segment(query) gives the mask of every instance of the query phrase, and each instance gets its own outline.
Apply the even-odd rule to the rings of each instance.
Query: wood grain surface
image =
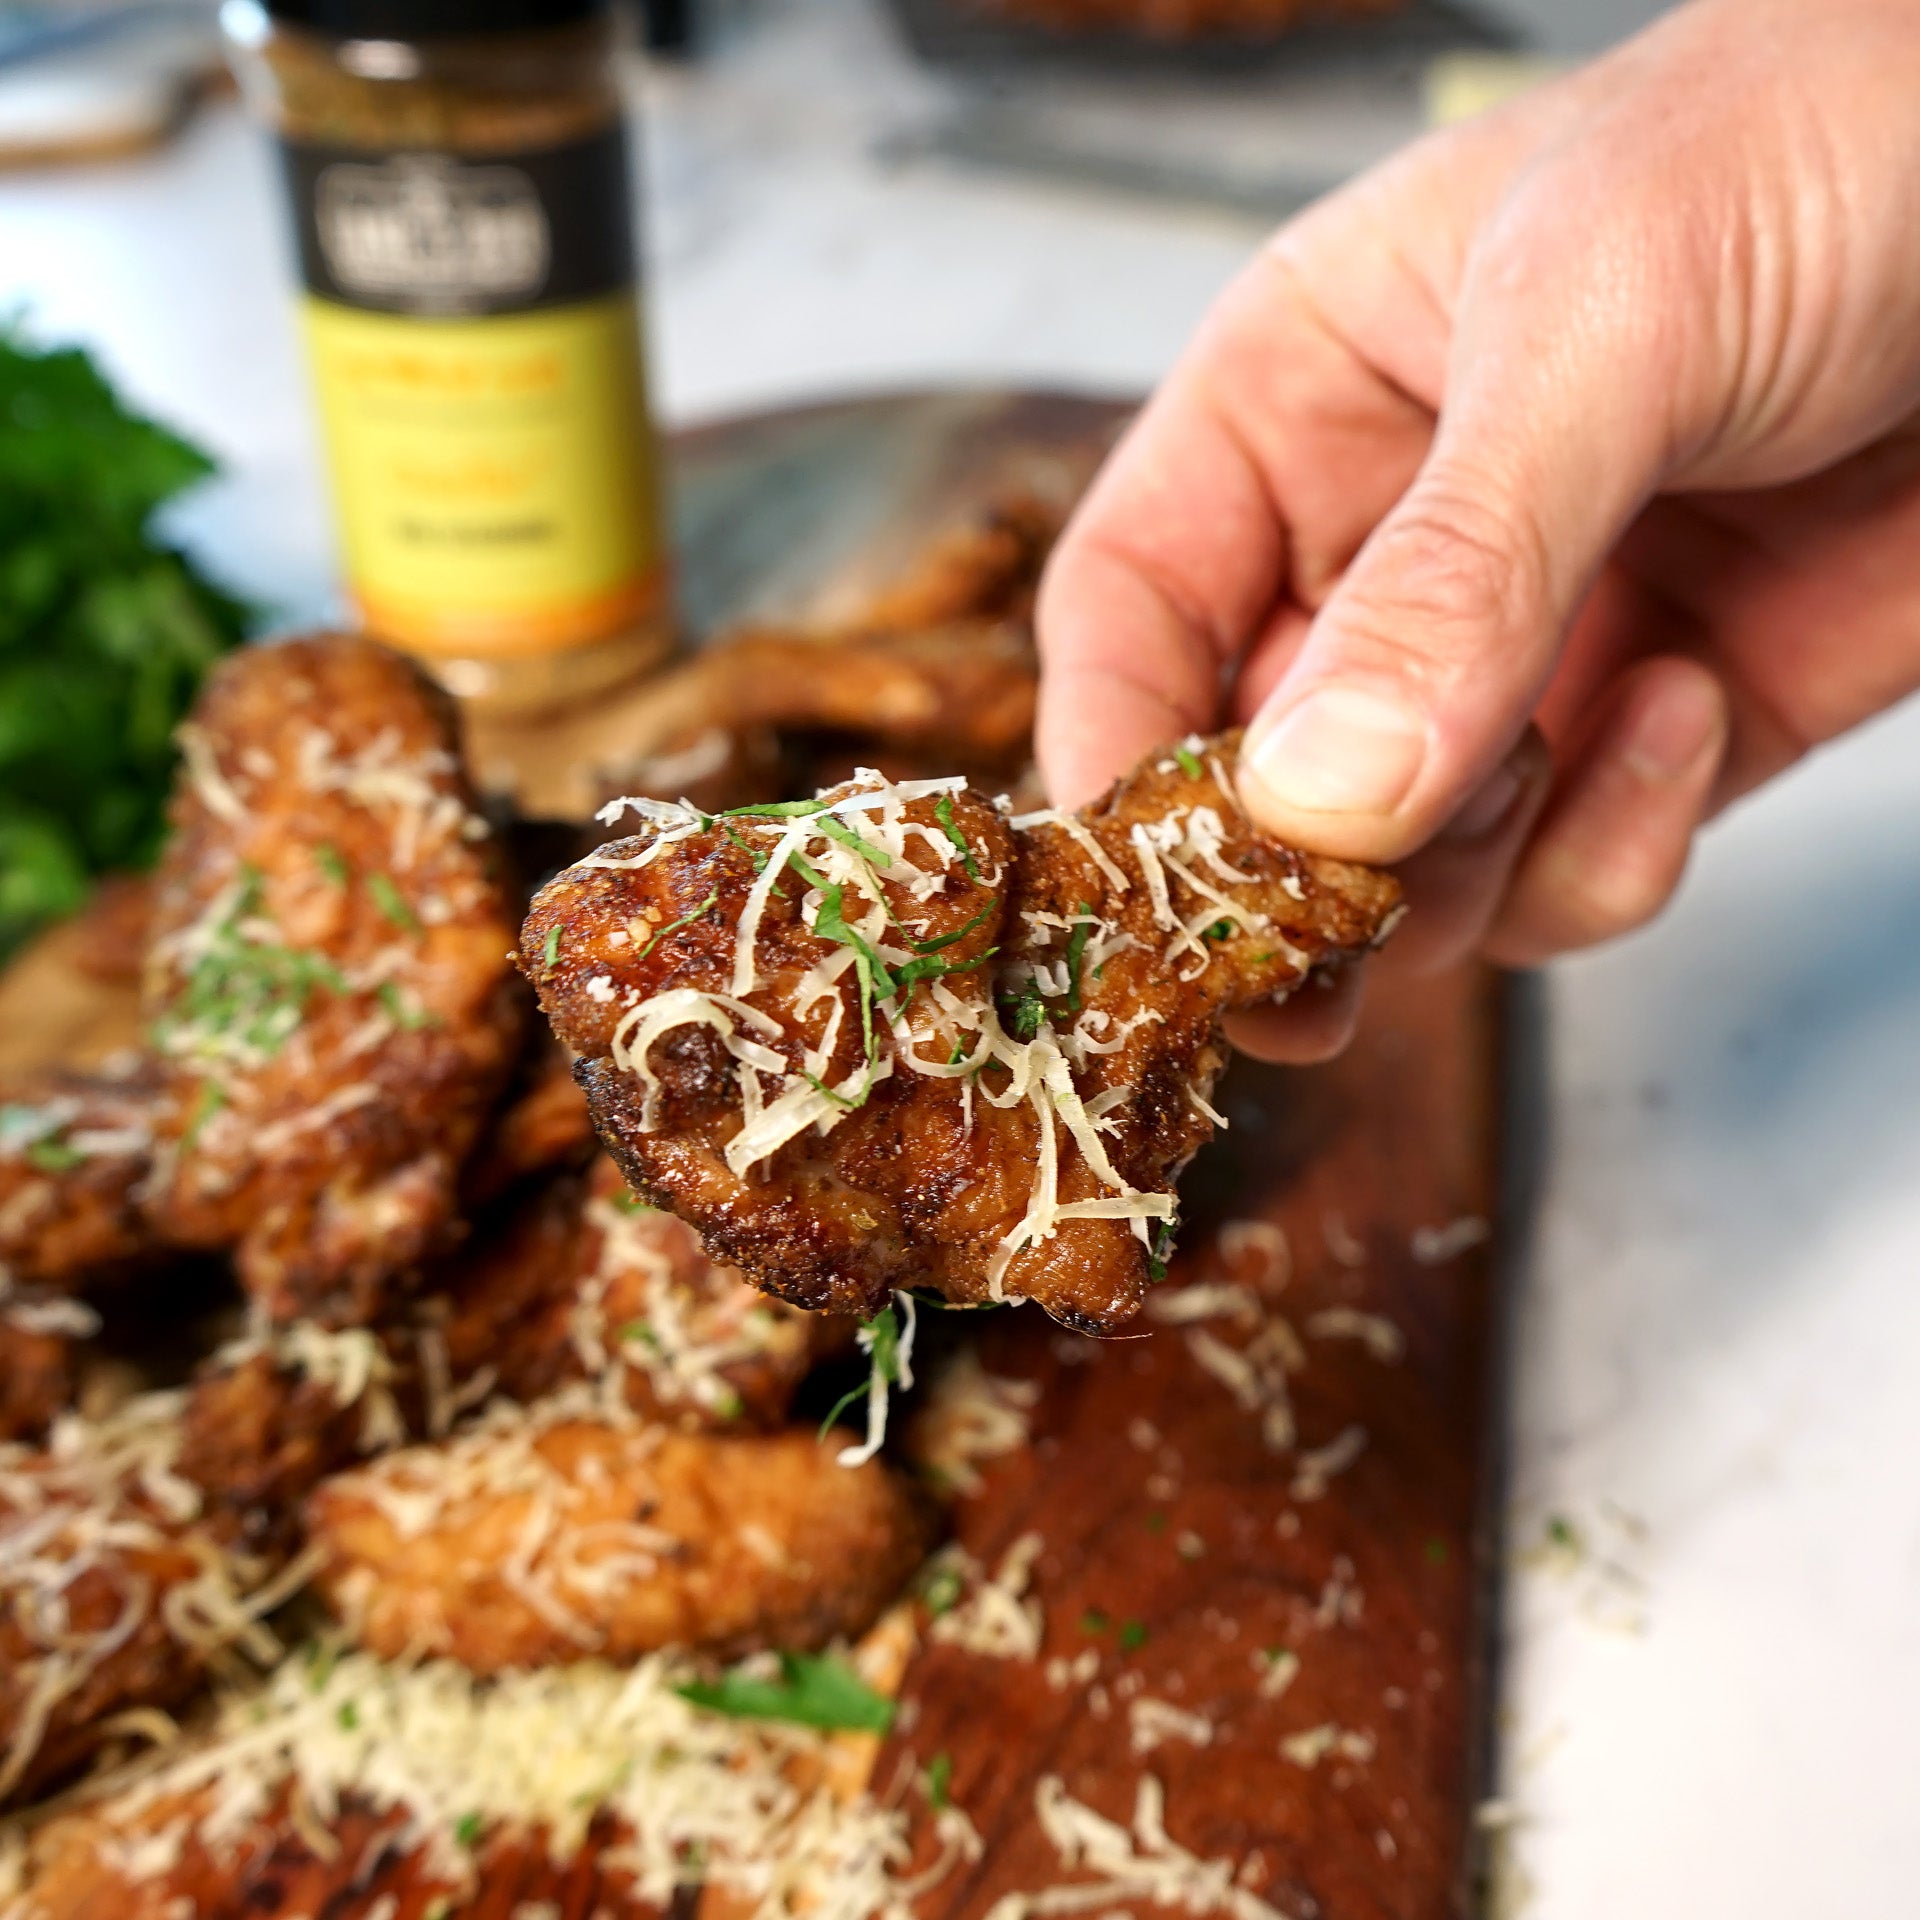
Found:
[[[981,1341],[990,1372],[1041,1384],[1029,1448],[983,1469],[984,1486],[957,1508],[957,1539],[990,1567],[1026,1534],[1043,1541],[1032,1582],[1046,1628],[1038,1664],[925,1645],[907,1674],[898,1752],[951,1758],[951,1795],[981,1830],[984,1858],[927,1902],[930,1914],[972,1920],[1004,1896],[1099,1876],[1067,1870],[1036,1814],[1043,1779],[1124,1827],[1145,1774],[1160,1782],[1169,1837],[1200,1859],[1230,1861],[1238,1887],[1299,1920],[1438,1920],[1470,1910],[1471,1830],[1487,1707],[1486,1551],[1480,1528],[1490,1489],[1503,988],[1477,970],[1374,994],[1360,1038],[1337,1064],[1294,1074],[1241,1062],[1225,1087],[1231,1130],[1202,1156],[1182,1194],[1189,1222],[1160,1300],[1184,1311],[1207,1303],[1190,1288],[1237,1282],[1259,1294],[1261,1310],[1156,1326],[1150,1337],[1094,1342],[1061,1333],[1028,1309],[1003,1315]],[[1292,1333],[1305,1357],[1288,1381],[1297,1445],[1275,1448],[1227,1383],[1195,1357],[1196,1338],[1284,1350]],[[1175,1734],[1138,1753],[1159,1717],[1145,1699],[1206,1723],[1206,1745]],[[1279,1227],[1287,1254],[1268,1260],[1223,1225],[1237,1219]],[[1358,1455],[1320,1483],[1312,1455],[1332,1444]],[[1118,1890],[1106,1906],[1141,1912],[1154,1904]],[[1290,1654],[1298,1672],[1282,1692],[1273,1683]],[[875,1770],[883,1784],[903,1766],[893,1752]]]

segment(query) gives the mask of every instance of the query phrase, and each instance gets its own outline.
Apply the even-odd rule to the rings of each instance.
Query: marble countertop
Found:
[[[1501,1909],[1537,1920],[1879,1920],[1913,1912],[1920,1868],[1920,1264],[1920,707],[1910,707],[1802,768],[1712,831],[1675,907],[1656,929],[1550,972],[1546,1180],[1519,1289],[1501,1800]],[[898,134],[943,102],[863,7],[789,0],[699,68],[646,78],[655,362],[663,412],[676,423],[776,401],[941,382],[1056,385],[1125,393],[1149,386],[1262,231],[1249,216],[987,174],[906,153]],[[38,332],[89,342],[138,401],[216,448],[232,476],[196,504],[184,528],[222,571],[293,618],[325,609],[331,563],[271,172],[262,144],[231,107],[213,110],[154,159],[0,181],[0,310],[24,305]]]

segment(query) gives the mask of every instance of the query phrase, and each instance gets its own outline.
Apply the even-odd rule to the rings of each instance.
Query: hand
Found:
[[[1415,911],[1395,943],[1398,965],[1433,968],[1475,949],[1523,965],[1638,927],[1668,900],[1702,822],[1806,753],[1920,686],[1920,8],[1908,0],[1699,0],[1595,66],[1411,149],[1284,227],[1230,290],[1108,464],[1058,548],[1040,594],[1041,764],[1060,804],[1083,802],[1148,747],[1234,715],[1249,726],[1243,797],[1268,831],[1331,855],[1400,863]],[[1342,1044],[1352,1009],[1339,995],[1251,1015],[1235,1037],[1268,1057],[1309,1057]]]

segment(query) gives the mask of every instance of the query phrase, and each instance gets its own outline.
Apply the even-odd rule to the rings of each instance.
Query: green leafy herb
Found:
[[[351,876],[349,865],[339,850],[330,843],[321,843],[314,848],[314,859],[324,876],[336,885],[344,887],[349,884]]]
[[[209,668],[242,637],[252,611],[211,584],[185,555],[154,530],[158,509],[214,471],[207,455],[123,406],[84,352],[30,346],[15,323],[0,320],[0,954],[48,919],[79,907],[95,874],[150,865],[165,835],[165,807],[177,760],[172,734]]]
[[[965,1584],[959,1571],[950,1565],[939,1565],[930,1570],[922,1584],[921,1597],[931,1615],[938,1617],[949,1612],[958,1604]]]
[[[924,1792],[929,1807],[936,1812],[945,1810],[950,1804],[950,1788],[952,1772],[952,1760],[950,1754],[943,1750],[932,1756],[924,1772]]]
[[[1226,918],[1222,918],[1206,928],[1204,937],[1209,941],[1218,942],[1228,939],[1234,931],[1234,922]]]
[[[747,854],[757,875],[765,870],[768,858],[765,852],[743,838],[734,828],[723,821],[720,826],[725,837]]]
[[[543,947],[543,967],[549,972],[556,964],[561,942],[561,929],[558,922],[548,928]]]
[[[341,1656],[341,1648],[336,1644],[314,1642],[309,1649],[307,1659],[309,1685],[314,1693],[318,1694],[324,1691]]]
[[[215,1081],[202,1081],[181,1138],[181,1148],[188,1151],[195,1145],[203,1128],[226,1104],[225,1090]]]
[[[358,1729],[360,1722],[359,1712],[355,1702],[349,1700],[341,1703],[337,1713],[338,1722],[342,1729],[351,1732]]]
[[[1099,1635],[1106,1633],[1112,1624],[1110,1618],[1102,1609],[1090,1608],[1083,1612],[1079,1623],[1080,1629],[1084,1634]]]
[[[782,1652],[778,1678],[761,1677],[735,1669],[714,1682],[687,1682],[675,1690],[694,1705],[735,1717],[783,1721],[821,1729],[884,1733],[893,1725],[895,1704],[866,1685],[851,1669],[833,1657]]]
[[[707,898],[688,914],[658,929],[638,951],[635,956],[636,960],[642,959],[666,936],[700,919],[716,905],[719,897],[717,886]]]
[[[67,1142],[56,1138],[44,1138],[32,1142],[25,1150],[25,1158],[30,1166],[41,1173],[55,1175],[69,1171],[84,1163],[87,1156]]]
[[[310,996],[317,987],[344,992],[346,983],[336,968],[320,953],[288,947],[261,934],[263,883],[258,869],[243,867],[226,908],[191,967],[180,990],[155,1025],[154,1038],[164,1053],[201,1058],[228,1055],[263,1058],[276,1054],[302,1022]]]
[[[924,979],[947,977],[973,971],[995,955],[1000,950],[994,946],[968,960],[959,962],[944,961],[933,955],[919,954],[891,972],[896,994],[903,994]]]
[[[404,931],[414,934],[421,932],[421,922],[390,876],[383,872],[375,871],[367,875],[367,889],[379,912],[392,923]]]
[[[659,1338],[651,1324],[644,1320],[633,1320],[621,1327],[619,1336],[623,1341],[640,1343],[656,1350],[660,1347]]]
[[[376,995],[389,1016],[402,1031],[416,1031],[435,1024],[434,1016],[423,1008],[408,1002],[397,983],[383,980],[376,988]]]
[[[1029,987],[1014,995],[1005,997],[1000,1001],[1007,1030],[1018,1040],[1025,1042],[1035,1039],[1047,1017],[1045,1001],[1036,989]]]
[[[1548,1539],[1554,1546],[1570,1552],[1579,1552],[1582,1548],[1581,1536],[1573,1522],[1564,1516],[1556,1514],[1549,1517],[1545,1524],[1545,1532]]]
[[[1188,747],[1183,744],[1174,748],[1174,758],[1182,770],[1189,778],[1197,780],[1203,777],[1203,768],[1198,756]]]
[[[745,1403],[740,1393],[731,1387],[723,1387],[715,1397],[713,1409],[722,1419],[732,1420],[740,1418],[745,1413]]]
[[[976,858],[969,842],[954,820],[951,795],[942,795],[936,802],[934,809],[936,820],[949,840],[959,852],[964,870],[970,879],[979,882],[980,874]]]
[[[619,1211],[631,1215],[647,1214],[659,1210],[626,1188],[619,1193],[613,1196],[612,1203]]]
[[[1079,917],[1070,933],[1066,957],[1069,977],[1068,1008],[1077,1014],[1082,1008],[1082,971],[1084,956],[1093,928],[1090,904],[1084,901],[1078,904],[1076,912]]]
[[[835,1403],[820,1425],[819,1437],[823,1439],[843,1413],[856,1402],[870,1395],[877,1380],[892,1385],[899,1383],[899,1323],[895,1308],[890,1304],[862,1322],[859,1341],[869,1355],[869,1379],[853,1387]]]
[[[1178,1220],[1170,1220],[1163,1223],[1148,1256],[1147,1264],[1150,1280],[1156,1284],[1166,1279],[1168,1268],[1167,1264],[1173,1250],[1178,1228]]]
[[[480,1836],[483,1826],[482,1816],[475,1811],[462,1816],[455,1824],[453,1831],[456,1842],[464,1847],[472,1848]]]
[[[817,799],[752,804],[724,810],[715,818],[792,818],[817,814],[823,811],[825,803]]]
[[[893,865],[889,854],[831,815],[822,813],[816,822],[817,828],[825,837],[856,852],[871,864],[883,868]]]
[[[1118,1636],[1119,1645],[1123,1650],[1134,1651],[1144,1645],[1149,1637],[1149,1631],[1143,1622],[1137,1619],[1129,1619],[1121,1624]]]

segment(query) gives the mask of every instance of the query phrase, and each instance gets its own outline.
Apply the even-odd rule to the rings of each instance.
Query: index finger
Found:
[[[1083,804],[1153,747],[1211,726],[1220,706],[1224,671],[1278,596],[1286,570],[1287,540],[1264,477],[1196,373],[1179,370],[1147,406],[1112,454],[1055,550],[1040,588],[1036,622],[1043,669],[1037,730],[1038,759],[1051,796],[1061,807]]]

